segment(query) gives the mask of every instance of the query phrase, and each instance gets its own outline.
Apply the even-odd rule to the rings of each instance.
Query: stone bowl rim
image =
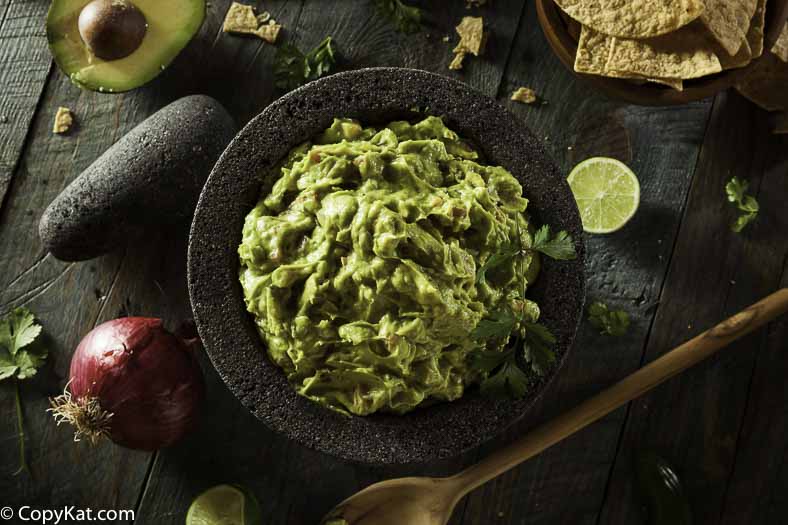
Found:
[[[272,429],[308,447],[350,461],[377,465],[419,463],[452,457],[488,441],[524,417],[553,380],[570,353],[582,315],[585,298],[585,248],[579,214],[566,181],[534,135],[498,102],[451,78],[424,71],[400,68],[371,68],[334,74],[296,89],[272,103],[246,125],[226,149],[215,166],[201,194],[190,231],[188,257],[188,287],[195,319],[205,349],[220,377],[242,404]],[[366,122],[437,113],[446,118],[449,125],[481,149],[490,162],[505,166],[523,183],[525,196],[532,197],[529,187],[538,188],[539,198],[532,199],[529,209],[552,226],[571,232],[579,255],[574,261],[544,261],[543,272],[534,288],[555,308],[555,317],[546,309],[546,323],[558,336],[556,363],[546,376],[533,384],[526,398],[517,401],[488,399],[473,391],[456,401],[422,408],[404,416],[378,415],[363,418],[343,416],[299,396],[290,386],[281,370],[270,362],[245,306],[237,274],[239,266],[237,252],[244,217],[256,202],[262,187],[271,182],[273,166],[294,146],[322,131],[337,116],[351,116]]]

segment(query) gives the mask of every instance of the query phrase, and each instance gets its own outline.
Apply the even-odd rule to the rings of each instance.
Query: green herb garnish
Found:
[[[532,372],[539,376],[543,376],[555,360],[555,355],[551,347],[556,341],[555,337],[543,324],[526,320],[525,308],[519,309],[506,308],[493,311],[488,317],[479,321],[471,336],[480,341],[507,338],[514,332],[516,336],[514,343],[502,352],[482,350],[473,353],[470,357],[470,366],[490,375],[481,383],[481,391],[486,394],[505,395],[515,398],[522,398],[527,392],[532,377],[518,365],[518,352],[529,366]],[[519,256],[519,265],[515,262],[515,268],[519,267],[519,278],[522,284],[521,299],[525,301],[525,264],[524,257],[529,251],[538,251],[550,257],[563,260],[576,258],[572,237],[564,230],[551,239],[549,226],[545,225],[537,231],[531,248],[527,250],[514,243],[507,244],[499,252],[492,254],[478,270],[476,278],[477,285],[485,281],[487,272],[510,262]],[[521,235],[518,221],[517,226],[517,238],[519,243]]]
[[[396,26],[397,30],[403,33],[414,33],[421,30],[422,10],[416,7],[406,5],[400,0],[375,0],[375,4],[381,14],[390,20]]]
[[[332,37],[328,36],[317,46],[305,55],[296,47],[292,45],[284,45],[278,49],[273,68],[276,86],[282,89],[291,90],[313,80],[321,77],[331,71],[336,63],[334,47]]]
[[[551,258],[558,260],[571,260],[577,257],[572,237],[565,231],[561,231],[551,238],[549,225],[543,225],[535,234],[531,250],[539,252]]]
[[[518,320],[510,309],[492,311],[489,317],[481,320],[473,331],[471,336],[477,339],[500,338],[509,336],[517,324]]]
[[[565,231],[561,231],[551,238],[549,225],[544,225],[535,233],[532,245],[529,249],[525,250],[515,243],[509,243],[505,245],[497,252],[490,255],[484,263],[477,269],[476,280],[477,284],[485,282],[487,272],[507,264],[519,255],[524,255],[528,250],[541,253],[556,260],[571,260],[577,257],[572,237]],[[518,225],[518,240],[519,238],[519,223]]]
[[[741,212],[740,216],[731,224],[731,229],[735,232],[739,233],[751,222],[756,218],[759,210],[759,204],[755,198],[746,194],[749,187],[749,183],[734,176],[726,185],[725,188],[728,200]]]
[[[589,306],[588,313],[591,324],[598,328],[601,335],[622,336],[626,334],[630,324],[630,318],[627,312],[620,310],[610,310],[607,305],[601,302],[594,302]]]
[[[20,467],[14,474],[18,474],[29,469],[26,458],[24,425],[19,386],[19,381],[27,379],[35,375],[37,371],[45,362],[47,355],[47,351],[37,346],[30,346],[41,333],[42,327],[35,323],[35,317],[27,308],[16,308],[0,321],[0,380],[15,379],[15,394],[19,440]]]

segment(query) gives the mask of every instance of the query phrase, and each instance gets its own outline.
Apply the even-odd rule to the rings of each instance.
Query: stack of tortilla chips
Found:
[[[582,73],[660,83],[682,91],[684,81],[717,73],[727,69],[744,67],[763,54],[766,0],[554,0],[567,15],[581,24],[577,53],[574,68]]]
[[[786,24],[775,44],[770,51],[765,52],[763,57],[750,67],[744,76],[740,80],[736,87],[739,92],[747,98],[761,107],[769,111],[778,111],[783,112],[774,118],[774,133],[788,133],[788,24]]]

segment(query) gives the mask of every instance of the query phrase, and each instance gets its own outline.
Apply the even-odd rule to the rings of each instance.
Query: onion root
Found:
[[[47,410],[53,414],[58,426],[62,423],[68,423],[75,427],[74,441],[79,442],[84,437],[94,446],[103,438],[110,438],[110,425],[113,414],[103,409],[97,397],[90,397],[74,398],[69,390],[67,385],[62,395],[50,399],[51,408]]]

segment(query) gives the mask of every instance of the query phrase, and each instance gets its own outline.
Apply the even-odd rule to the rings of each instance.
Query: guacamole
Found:
[[[531,246],[532,236],[521,185],[505,168],[484,165],[475,151],[435,116],[413,124],[399,120],[377,130],[348,119],[338,119],[322,134],[292,150],[280,167],[281,175],[246,218],[240,248],[240,278],[248,311],[252,314],[271,360],[282,369],[297,392],[329,408],[361,416],[380,411],[402,414],[424,404],[458,399],[467,387],[483,380],[486,373],[471,366],[469,357],[475,350],[504,351],[506,340],[477,341],[473,336],[474,327],[491,312],[508,307],[524,313],[524,320],[537,321],[539,306],[523,298],[526,286],[535,278],[539,261],[530,250],[477,278],[479,267],[518,239],[523,249]]]

